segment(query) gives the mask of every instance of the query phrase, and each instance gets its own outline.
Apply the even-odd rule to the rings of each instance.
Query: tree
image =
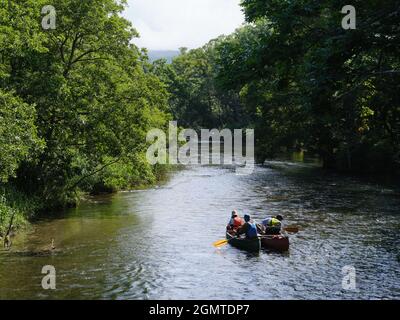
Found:
[[[200,49],[189,50],[182,48],[179,56],[174,59],[170,65],[162,60],[155,61],[152,68],[152,72],[158,76],[165,83],[170,94],[170,109],[173,116],[183,126],[196,129],[207,128],[241,127],[245,120],[245,113],[241,106],[238,93],[233,90],[227,90],[218,86],[216,79],[218,65],[216,61],[217,58],[215,49],[217,45],[224,38],[220,38],[212,41]]]
[[[37,135],[35,124],[35,110],[33,106],[25,103],[10,93],[3,92],[0,88],[0,182],[7,182],[10,177],[14,177],[17,170],[22,161],[26,161],[33,160],[40,151],[42,144]]]
[[[142,156],[146,148],[146,132],[153,127],[164,127],[167,122],[167,92],[158,78],[146,71],[145,57],[130,41],[138,34],[128,21],[120,16],[127,1],[103,0],[84,1],[76,0],[59,0],[55,6],[57,14],[56,29],[44,30],[41,26],[41,7],[48,3],[42,0],[36,1],[23,0],[12,4],[11,8],[1,8],[2,29],[8,33],[0,40],[6,44],[1,51],[1,88],[14,92],[23,106],[33,106],[36,114],[34,122],[38,135],[44,141],[45,149],[36,158],[25,161],[18,166],[16,182],[21,190],[41,197],[45,206],[65,205],[76,200],[76,192],[80,190],[88,191],[121,179],[126,181],[120,185],[129,186],[130,182],[139,184],[138,177],[125,174],[116,167],[140,166],[149,174],[153,173],[152,167],[144,167]],[[108,179],[106,172],[111,174],[110,167],[114,167],[112,179]],[[132,170],[128,170],[132,174],[140,174]],[[144,180],[153,178],[140,176]],[[121,177],[114,177],[118,171]]]
[[[265,154],[277,152],[273,146],[301,146],[320,155],[326,167],[360,171],[391,170],[398,165],[399,143],[399,125],[398,121],[399,99],[394,89],[399,81],[399,49],[396,45],[399,39],[399,11],[395,1],[380,2],[376,1],[356,1],[353,5],[357,8],[358,30],[343,30],[341,26],[341,8],[345,5],[340,1],[280,1],[242,0],[247,21],[253,24],[239,30],[220,46],[220,72],[217,78],[224,87],[240,89],[248,104],[252,105],[254,118],[259,120],[256,132],[269,150],[264,150]],[[379,158],[374,157],[375,149],[385,153]]]

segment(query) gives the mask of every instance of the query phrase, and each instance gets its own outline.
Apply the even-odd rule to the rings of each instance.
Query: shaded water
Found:
[[[400,211],[400,187],[362,181],[358,179],[326,174],[317,169],[282,163],[273,163],[272,168],[258,167],[251,176],[237,176],[233,170],[214,167],[196,167],[173,173],[167,183],[159,188],[94,198],[69,211],[61,218],[35,224],[29,233],[18,236],[10,253],[0,252],[0,299],[26,298],[43,299],[268,299],[353,299],[400,298]],[[268,214],[284,214],[287,224],[301,226],[302,232],[292,236],[290,252],[285,254],[263,252],[257,257],[228,246],[218,249],[212,247],[213,242],[224,237],[224,228],[234,207],[242,213],[249,213],[259,220]],[[54,265],[57,271],[57,291],[46,291],[41,288],[41,270],[44,265]],[[348,264],[356,268],[357,291],[342,290],[342,268]],[[51,238],[55,239],[56,250],[50,251]]]

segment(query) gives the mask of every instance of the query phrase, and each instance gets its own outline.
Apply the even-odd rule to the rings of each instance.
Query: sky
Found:
[[[203,46],[210,40],[215,38],[222,34],[230,34],[244,22],[244,16],[239,5],[240,0],[128,0],[129,7],[125,10],[124,17],[131,21],[136,29],[140,34],[140,39],[135,39],[134,43],[140,47],[144,47],[153,50],[176,50],[182,47],[195,48]]]

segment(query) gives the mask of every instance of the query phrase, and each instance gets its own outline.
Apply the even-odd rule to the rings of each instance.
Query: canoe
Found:
[[[261,238],[261,243],[263,248],[275,251],[281,252],[285,252],[289,250],[289,239],[287,236],[279,235],[262,235]]]
[[[229,244],[236,248],[250,252],[259,252],[261,248],[261,242],[259,238],[252,239],[238,238],[237,238],[233,236],[228,232],[226,233],[226,237],[227,239]]]

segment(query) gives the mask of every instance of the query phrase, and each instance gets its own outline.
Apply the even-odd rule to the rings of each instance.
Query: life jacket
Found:
[[[267,226],[270,227],[281,227],[281,223],[278,219],[274,218],[272,218],[268,221]]]
[[[254,238],[258,236],[257,232],[257,228],[255,223],[252,223],[248,222],[249,227],[246,233],[246,237],[249,238]]]
[[[238,228],[242,226],[243,224],[243,222],[242,218],[236,216],[233,220],[233,228]]]

